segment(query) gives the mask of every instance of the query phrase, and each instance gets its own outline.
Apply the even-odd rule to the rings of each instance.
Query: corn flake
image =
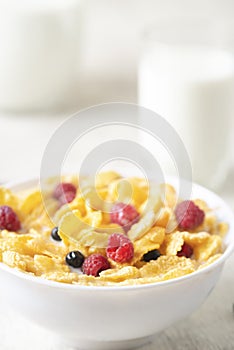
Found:
[[[114,286],[137,285],[149,283],[154,283],[180,277],[201,269],[216,261],[222,254],[222,239],[227,232],[229,227],[227,223],[219,221],[215,209],[210,208],[204,200],[195,198],[194,203],[204,211],[205,215],[203,223],[195,229],[188,232],[179,230],[174,213],[178,198],[174,187],[169,184],[156,185],[138,177],[125,178],[113,171],[97,174],[94,188],[91,178],[84,177],[79,179],[74,176],[66,176],[61,179],[55,178],[48,182],[43,203],[40,189],[30,189],[16,196],[10,190],[0,187],[0,204],[10,206],[16,212],[20,219],[22,228],[18,233],[0,230],[0,261],[9,266],[29,274],[62,283],[96,286]],[[106,249],[109,237],[112,233],[127,235],[132,242],[134,249],[134,255],[130,262],[119,263],[108,258],[111,268],[101,272],[98,277],[84,275],[81,270],[77,273],[68,266],[65,259],[68,252],[79,251],[86,257],[92,254],[100,254],[106,257]],[[140,220],[126,233],[122,226],[112,223],[109,212],[115,202],[121,202],[133,205],[140,215]],[[73,183],[77,188],[76,196],[72,202],[60,207],[61,203],[53,197],[53,190],[60,181]],[[193,250],[193,255],[189,258],[176,256],[186,242]],[[144,254],[157,249],[161,255],[157,260],[144,261]],[[58,233],[63,241],[58,243],[51,239],[51,230],[54,226],[58,226]]]
[[[141,237],[150,230],[150,229],[153,225],[155,220],[155,214],[153,210],[151,210],[142,217],[138,223],[134,224],[128,232],[128,237],[133,241],[140,238]]]
[[[165,229],[161,227],[153,227],[142,237],[134,242],[134,259],[133,257],[134,263],[142,259],[143,255],[150,251],[155,249],[159,249],[160,246],[164,240],[165,234]]]
[[[161,256],[155,261],[151,261],[142,267],[140,270],[141,277],[148,277],[159,276],[160,278],[166,275],[172,276],[174,274],[180,273],[179,271],[184,274],[190,273],[194,271],[195,271],[195,264],[193,260],[182,257],[172,256]]]
[[[138,278],[140,277],[140,273],[138,269],[136,267],[132,266],[125,266],[119,269],[109,269],[101,272],[100,275],[100,280],[104,281],[117,282],[123,281],[125,280]]]

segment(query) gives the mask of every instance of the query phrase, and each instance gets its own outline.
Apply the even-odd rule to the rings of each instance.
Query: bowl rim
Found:
[[[189,279],[194,278],[200,275],[208,273],[213,270],[220,266],[221,267],[234,250],[234,238],[227,246],[224,252],[220,257],[209,265],[199,270],[193,272],[186,275],[171,279],[163,281],[143,284],[130,285],[122,286],[115,285],[99,286],[72,284],[50,280],[45,279],[39,276],[34,276],[24,272],[8,266],[2,262],[0,262],[0,269],[13,275],[21,279],[25,279],[32,282],[36,282],[38,284],[50,287],[62,289],[94,291],[99,292],[105,291],[109,291],[111,292],[116,290],[121,291],[138,290],[152,288],[158,288],[173,284],[177,284]],[[193,181],[192,185],[199,190],[205,192],[214,197],[219,201],[220,205],[225,211],[231,219],[229,223],[229,232],[234,232],[234,213],[227,203],[218,195],[212,191],[194,182]],[[19,186],[25,187],[25,189],[36,185],[39,183],[39,179],[33,178],[27,179],[29,180],[15,181],[8,182],[2,185],[11,189],[11,188]],[[167,183],[176,179],[172,176],[167,176]]]

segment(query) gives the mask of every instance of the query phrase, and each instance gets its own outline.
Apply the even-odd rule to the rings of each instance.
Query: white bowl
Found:
[[[231,210],[220,197],[208,190],[198,185],[193,185],[193,197],[205,199],[211,207],[218,208],[217,213],[220,219],[229,223],[230,228],[225,240],[226,249],[223,255],[211,265],[193,273],[179,278],[153,284],[133,286],[111,287],[100,287],[69,285],[46,280],[25,274],[0,263],[1,297],[17,311],[33,322],[55,333],[63,342],[75,347],[83,349],[98,349],[102,350],[121,349],[129,349],[149,341],[151,337],[182,318],[186,317],[200,306],[213,289],[219,278],[225,261],[233,249],[234,241],[233,237],[234,231],[234,216]],[[21,190],[32,186],[35,182],[30,181],[11,185],[14,190]]]

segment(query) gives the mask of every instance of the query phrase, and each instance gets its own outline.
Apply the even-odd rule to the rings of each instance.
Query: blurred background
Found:
[[[38,176],[40,168],[40,161],[46,145],[55,128],[64,120],[78,110],[98,103],[117,101],[137,103],[153,109],[169,120],[173,126],[186,124],[186,128],[177,130],[181,135],[193,140],[188,147],[192,154],[196,167],[203,176],[196,180],[214,188],[230,181],[232,174],[233,160],[232,145],[233,133],[232,129],[234,116],[233,97],[233,74],[234,26],[233,22],[234,4],[233,0],[150,0],[146,1],[142,0],[43,0],[39,2],[35,0],[9,1],[0,0],[0,157],[1,161],[0,182],[26,177]],[[186,33],[189,22],[194,22],[195,26],[192,30],[196,37],[195,50],[194,55],[180,49],[180,33]],[[206,46],[210,49],[200,55],[197,48],[204,44],[203,39],[208,31]],[[210,144],[210,150],[202,161],[198,160],[202,148]],[[211,175],[222,168],[218,180],[211,185]],[[157,51],[159,41],[167,46],[166,51]],[[178,30],[175,20],[185,22],[184,26]],[[190,47],[189,30],[184,47]],[[213,66],[205,80],[204,76],[209,66]],[[163,35],[170,28],[169,40]],[[211,171],[206,173],[203,168],[205,163]],[[157,34],[152,38],[146,37],[149,33]],[[201,116],[197,120],[192,111]],[[200,135],[201,139],[193,137],[189,135]],[[181,63],[172,67],[176,60]],[[187,112],[191,117],[186,121]],[[183,70],[184,62],[188,70]],[[175,91],[179,91],[179,95],[175,97]],[[217,103],[221,95],[221,104]],[[198,152],[196,144],[201,146]],[[171,50],[176,44],[176,51]],[[173,37],[172,32],[178,33]],[[225,164],[221,163],[225,157]]]

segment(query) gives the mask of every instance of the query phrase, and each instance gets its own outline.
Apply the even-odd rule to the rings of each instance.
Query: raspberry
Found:
[[[192,256],[193,252],[193,248],[189,245],[186,243],[184,243],[180,251],[178,253],[177,251],[177,256],[179,257],[183,257],[183,256],[187,258],[190,258]]]
[[[54,198],[59,199],[63,194],[68,192],[72,192],[76,194],[76,187],[71,183],[59,183],[56,187],[53,194]]]
[[[0,229],[6,229],[6,230],[15,232],[19,230],[21,227],[21,225],[17,215],[10,206],[0,206]]]
[[[61,183],[57,185],[53,193],[53,197],[60,201],[61,204],[69,203],[75,198],[76,194],[76,188],[73,184],[69,183]]]
[[[119,225],[124,227],[125,232],[127,232],[131,227],[134,223],[138,222],[139,218],[139,214],[136,210],[132,205],[127,205],[123,203],[116,203],[112,208],[110,215],[111,221],[113,223],[119,224]]]
[[[97,277],[101,271],[111,268],[110,267],[108,260],[105,257],[100,254],[92,254],[84,260],[84,262],[82,266],[82,270],[84,274],[91,275],[95,277]]]
[[[108,242],[108,246],[106,250],[107,257],[117,262],[122,263],[130,261],[133,257],[134,253],[134,249],[133,244],[128,237],[122,234],[114,233],[109,238]]]
[[[59,196],[59,201],[61,205],[65,205],[64,204],[72,202],[76,195],[76,193],[72,192],[65,192],[60,198]]]
[[[179,225],[179,228],[185,230],[190,230],[194,229],[199,226],[203,222],[205,215],[204,211],[202,211],[199,207],[195,205],[193,201],[186,200],[177,205],[175,212],[176,219]]]

